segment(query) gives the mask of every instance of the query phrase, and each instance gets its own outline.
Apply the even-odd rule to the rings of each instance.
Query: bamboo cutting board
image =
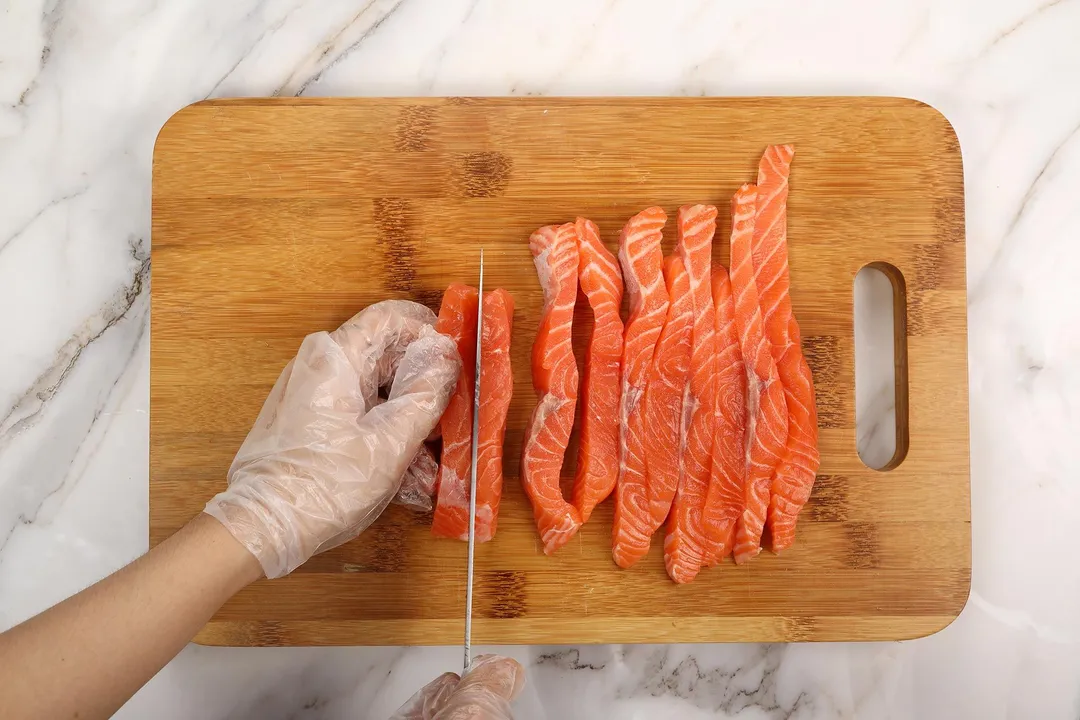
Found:
[[[442,290],[452,281],[475,282],[479,245],[486,250],[486,283],[514,294],[514,392],[506,443],[506,484],[497,539],[477,548],[475,643],[677,642],[901,639],[926,635],[947,625],[967,602],[970,574],[970,536],[963,180],[958,140],[944,116],[916,101],[884,98],[722,99],[447,99],[212,100],[174,114],[158,136],[153,162],[150,537],[154,545],[182,526],[225,484],[226,470],[280,371],[309,332],[334,328],[364,306],[387,297],[413,298],[437,309]],[[710,201],[722,208],[716,258],[726,261],[729,199],[739,184],[754,180],[762,148],[777,141],[796,144],[789,209],[792,298],[817,386],[822,463],[812,499],[801,517],[796,547],[777,557],[767,552],[743,568],[727,563],[678,588],[664,574],[660,534],[647,558],[627,572],[610,561],[611,503],[605,503],[572,542],[552,557],[542,555],[518,474],[523,429],[535,402],[528,361],[542,300],[526,241],[532,229],[583,215],[596,221],[611,248],[626,218],[650,204],[665,207],[672,219],[679,204]],[[449,644],[462,641],[466,544],[429,537],[430,518],[393,507],[362,538],[315,558],[285,579],[256,583],[229,601],[198,636],[199,642],[224,645]],[[852,281],[868,263],[886,269],[897,291],[899,449],[888,472],[871,471],[856,455]],[[582,348],[590,320],[581,311],[575,339]],[[573,451],[563,475],[573,477]]]

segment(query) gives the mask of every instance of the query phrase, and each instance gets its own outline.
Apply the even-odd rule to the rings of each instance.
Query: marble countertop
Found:
[[[1080,435],[1080,293],[1074,275],[1080,264],[1080,0],[755,3],[670,2],[662,13],[645,0],[568,0],[510,3],[487,0],[234,0],[114,0],[9,0],[0,11],[0,364],[0,628],[7,628],[136,558],[147,546],[150,163],[155,134],[172,112],[203,97],[272,95],[643,94],[900,94],[932,103],[951,120],[960,138],[965,164],[969,303],[973,568],[971,600],[955,624],[919,641],[874,644],[533,647],[501,648],[529,666],[529,684],[516,710],[521,718],[599,718],[1080,717],[1080,539],[1080,456],[1066,447]],[[458,663],[457,648],[220,649],[189,646],[121,711],[121,717],[277,717],[322,718],[385,717],[422,683]]]

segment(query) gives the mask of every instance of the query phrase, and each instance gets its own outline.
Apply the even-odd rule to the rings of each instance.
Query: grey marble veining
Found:
[[[156,132],[174,111],[203,97],[278,95],[549,94],[880,94],[913,96],[939,107],[956,127],[964,154],[968,240],[973,564],[972,599],[959,620],[937,636],[907,643],[804,645],[528,647],[502,648],[529,665],[529,684],[517,708],[522,718],[837,718],[1080,718],[1080,540],[1080,456],[1070,449],[1080,429],[1080,304],[1075,276],[1080,263],[1080,43],[1080,1],[1068,0],[775,3],[648,2],[644,0],[444,1],[180,0],[9,0],[0,11],[0,330],[0,628],[16,623],[122,565],[146,549],[150,161]],[[384,717],[422,683],[457,664],[456,648],[219,649],[190,646],[130,702],[120,717],[280,717],[321,718]],[[865,407],[875,416],[871,379]]]

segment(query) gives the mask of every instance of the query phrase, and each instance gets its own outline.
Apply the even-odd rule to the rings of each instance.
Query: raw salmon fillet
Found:
[[[747,465],[744,444],[747,404],[747,379],[735,319],[735,309],[728,272],[723,266],[716,266],[712,275],[712,297],[715,309],[717,366],[718,370],[714,442],[712,449],[711,477],[703,521],[709,542],[706,553],[708,565],[714,565],[733,551],[736,526],[745,508],[746,476]]]
[[[791,306],[787,243],[787,216],[788,178],[795,149],[790,144],[767,147],[759,165],[755,228],[752,245],[755,276],[765,331],[785,394],[789,430],[784,457],[772,481],[768,519],[774,553],[790,547],[794,541],[797,516],[809,498],[820,462],[817,444],[817,414],[812,374],[801,350],[801,334]]]
[[[484,294],[482,302],[482,331],[478,453],[477,459],[476,524],[475,538],[480,543],[494,538],[497,527],[498,513],[503,484],[503,450],[507,416],[513,389],[510,349],[513,313],[513,299],[506,290],[498,289]]]
[[[630,306],[630,313],[624,336],[619,417],[619,471],[617,480],[613,532],[613,559],[620,567],[628,568],[647,553],[649,545],[651,521],[647,496],[644,418],[642,399],[655,348],[667,314],[668,298],[663,278],[662,232],[667,216],[658,206],[644,210],[631,218],[624,227],[620,235],[619,257]]]
[[[566,448],[574,421],[578,384],[578,372],[571,345],[571,330],[577,290],[578,258],[578,241],[574,222],[562,225],[542,227],[531,235],[529,243],[544,296],[544,305],[538,333],[532,352],[532,379],[539,400],[526,430],[522,458],[522,482],[533,507],[535,519],[546,554],[551,554],[568,541],[580,527],[582,521],[579,511],[563,498],[560,486],[560,474]]]
[[[754,234],[757,191],[755,185],[741,186],[732,201],[733,225],[731,240],[731,280],[735,309],[735,317],[747,379],[747,411],[745,437],[747,476],[745,491],[745,506],[736,528],[735,560],[739,563],[745,562],[760,553],[760,541],[769,505],[771,479],[784,454],[787,437],[787,411],[784,393],[768,340],[765,336],[753,268],[752,243]]]
[[[712,453],[716,418],[717,370],[715,313],[711,289],[711,260],[717,213],[716,207],[708,205],[694,205],[679,208],[676,250],[685,267],[687,286],[686,294],[691,300],[692,323],[688,374],[682,402],[682,428],[679,455],[681,471],[664,545],[666,571],[675,582],[684,583],[693,580],[706,558],[711,529],[704,524],[704,511],[711,479]],[[671,307],[681,301],[672,299]]]
[[[478,302],[478,292],[476,288],[454,283],[445,291],[435,329],[455,341],[462,363],[462,371],[440,423],[442,431],[443,446],[438,476],[437,501],[433,518],[432,531],[435,536],[467,540],[468,530],[468,490],[470,482],[472,418]]]
[[[573,502],[584,523],[588,520],[594,508],[611,494],[615,486],[618,473],[618,416],[624,327],[619,313],[623,294],[622,276],[616,259],[601,242],[597,226],[590,220],[578,218],[576,222],[579,255],[578,264],[578,283],[593,312],[594,325],[586,353],[582,383],[582,409],[577,470],[573,492]]]
[[[673,254],[664,260],[664,276],[669,302],[666,318],[656,346],[644,394],[644,443],[646,459],[646,486],[649,514],[648,536],[660,528],[667,518],[682,474],[684,441],[686,429],[683,410],[691,356],[694,307],[689,275],[682,256]]]

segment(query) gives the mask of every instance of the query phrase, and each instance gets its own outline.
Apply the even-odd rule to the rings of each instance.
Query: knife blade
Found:
[[[474,564],[476,501],[477,478],[478,442],[482,358],[483,315],[484,256],[482,247],[480,253],[475,374],[472,423],[470,488],[469,499],[469,523],[467,561],[467,576],[464,644],[464,671],[468,671],[471,661],[471,642]]]

